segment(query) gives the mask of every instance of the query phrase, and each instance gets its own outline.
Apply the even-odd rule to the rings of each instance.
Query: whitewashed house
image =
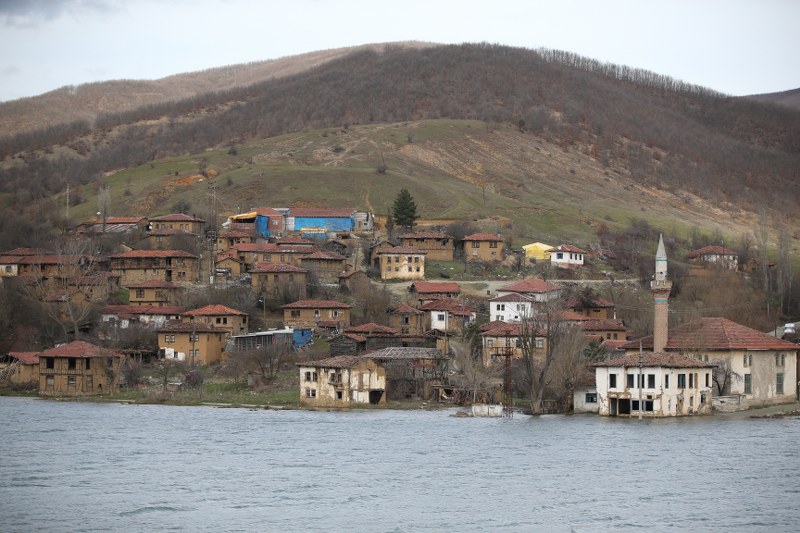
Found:
[[[552,265],[562,267],[570,267],[583,266],[586,252],[579,248],[571,245],[563,244],[549,250],[550,254],[550,260]]]
[[[520,322],[524,318],[531,317],[533,313],[534,298],[525,294],[513,293],[508,293],[501,296],[495,297],[489,300],[490,322],[498,321],[509,322]]]
[[[629,355],[595,363],[596,397],[599,415],[629,417],[638,416],[640,411],[644,417],[667,417],[700,414],[712,414],[712,376],[714,365],[675,353],[649,353]]]

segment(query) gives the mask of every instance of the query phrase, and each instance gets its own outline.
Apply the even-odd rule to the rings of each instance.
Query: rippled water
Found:
[[[0,531],[148,531],[153,530],[232,531],[635,531],[646,530],[717,531],[797,531],[800,527],[799,420],[730,420],[703,418],[640,421],[581,416],[545,416],[535,419],[520,414],[511,420],[450,418],[451,411],[368,411],[336,413],[52,402],[21,398],[0,398]]]

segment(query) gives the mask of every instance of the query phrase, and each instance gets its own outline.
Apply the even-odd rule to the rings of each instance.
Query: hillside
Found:
[[[176,75],[157,80],[118,80],[83,84],[79,86],[68,86],[37,96],[0,103],[0,138],[75,122],[85,122],[90,126],[98,116],[109,113],[127,112],[141,107],[188,99],[202,94],[249,86],[266,80],[294,75],[358,51],[369,50],[382,51],[386,46],[405,47],[422,47],[431,45],[415,42],[372,44],[346,48],[319,51],[272,60],[235,65]]]
[[[752,95],[747,96],[746,98],[763,102],[772,103],[796,110],[800,110],[800,88],[793,90],[771,93]]]
[[[483,44],[359,49],[295,73],[251,85],[97,117],[93,126],[29,133],[0,142],[0,205],[16,207],[4,210],[0,233],[32,224],[38,217],[60,217],[67,183],[71,184],[71,223],[96,212],[96,188],[110,183],[115,214],[168,212],[177,200],[186,199],[196,211],[209,209],[209,183],[198,177],[202,167],[215,168],[219,212],[257,205],[354,205],[384,214],[396,191],[407,186],[418,200],[424,217],[508,217],[520,237],[546,236],[556,240],[593,234],[600,225],[625,225],[631,217],[645,217],[664,229],[684,230],[694,226],[735,236],[750,230],[757,212],[765,209],[798,227],[796,206],[800,204],[800,113],[776,106],[722,95],[651,73],[603,64],[560,51],[535,51]]]

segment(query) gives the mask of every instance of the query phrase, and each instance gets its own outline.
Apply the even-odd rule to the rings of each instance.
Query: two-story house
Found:
[[[380,272],[381,279],[385,280],[390,279],[415,280],[425,278],[425,263],[426,253],[412,248],[397,246],[396,247],[380,248],[373,250],[373,268]]]
[[[204,322],[183,322],[165,325],[157,329],[160,357],[166,360],[184,361],[196,365],[207,365],[219,362],[223,359],[229,330],[212,326]]]
[[[452,261],[454,257],[454,245],[453,238],[446,234],[438,232],[415,232],[413,233],[407,233],[399,237],[400,245],[407,248],[411,248],[426,252],[428,260],[443,261]]]
[[[465,255],[467,261],[501,261],[504,257],[504,248],[505,244],[503,238],[496,235],[481,233],[474,233],[463,238]]]
[[[241,311],[218,304],[212,304],[196,309],[183,312],[181,318],[182,322],[191,323],[201,322],[227,331],[228,335],[239,335],[248,333],[248,314]]]
[[[120,353],[83,341],[74,341],[69,343],[47,349],[39,354],[39,393],[43,395],[65,395],[104,394],[113,393],[119,384],[120,369],[122,357]]]
[[[308,270],[292,264],[286,263],[258,262],[250,270],[252,290],[259,294],[263,294],[269,297],[277,297],[283,294],[296,294],[298,298],[305,298],[308,279]]]
[[[187,252],[179,250],[134,250],[119,254],[115,254],[110,257],[111,273],[120,277],[120,284],[124,287],[134,284],[152,280],[172,282],[180,284],[192,283],[199,281],[200,267],[199,257]]]
[[[301,327],[318,328],[337,331],[350,326],[350,312],[352,305],[332,300],[301,300],[282,306],[285,326],[294,328]]]

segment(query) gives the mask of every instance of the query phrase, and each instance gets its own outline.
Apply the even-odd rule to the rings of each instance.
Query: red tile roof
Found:
[[[39,352],[9,352],[8,355],[12,358],[16,359],[22,364],[39,364]]]
[[[299,300],[282,306],[283,309],[304,309],[325,308],[344,309],[351,308],[352,305],[332,300]]]
[[[268,217],[282,217],[283,213],[275,209],[271,208],[257,208],[255,211],[257,215]]]
[[[307,273],[308,270],[291,264],[285,263],[261,262],[257,262],[250,271],[251,274],[266,273],[282,273],[286,272],[293,273]]]
[[[551,253],[560,251],[563,252],[577,253],[586,254],[587,252],[575,246],[564,244],[562,244],[546,251]]]
[[[489,234],[483,233],[476,233],[467,236],[462,239],[465,241],[492,241],[501,242],[505,239],[496,235]]]
[[[48,250],[37,248],[28,248],[22,247],[3,252],[3,255],[16,256],[42,255],[47,255],[53,253]]]
[[[480,331],[488,331],[495,328],[509,324],[510,323],[500,320],[496,320],[481,325],[479,328]]]
[[[411,347],[388,347],[372,352],[362,354],[360,358],[369,359],[373,359],[377,361],[386,360],[412,360],[416,359],[429,360],[434,360],[447,359],[448,357],[441,353],[441,351],[435,348]]]
[[[538,294],[557,291],[561,289],[560,285],[551,284],[540,278],[529,278],[497,289],[498,292],[506,292],[527,293]]]
[[[409,292],[416,292],[420,294],[443,293],[452,293],[456,294],[460,293],[461,289],[459,284],[454,282],[433,282],[419,281],[411,284],[409,288]]]
[[[280,246],[292,245],[316,246],[316,243],[300,237],[281,237],[273,240],[274,243]]]
[[[144,217],[138,217],[135,216],[131,217],[106,217],[106,224],[137,224],[142,221],[147,219]],[[100,219],[98,220],[92,220],[84,221],[78,225],[102,225],[103,221]]]
[[[659,353],[646,352],[642,354],[642,366],[650,368],[655,367],[684,368],[711,368],[715,366],[713,363],[707,363],[680,354],[659,352]],[[640,358],[639,354],[634,354],[617,357],[592,364],[597,367],[640,367]]]
[[[110,305],[105,307],[101,311],[102,314],[111,315],[125,315],[129,316],[144,315],[158,315],[169,316],[181,314],[185,308],[178,306],[133,305]]]
[[[247,316],[249,314],[218,304],[212,304],[196,309],[184,312],[183,316],[204,316],[227,315]]]
[[[48,349],[40,353],[40,357],[65,357],[88,358],[102,356],[122,356],[118,352],[111,350],[83,341],[74,341],[70,343]]]
[[[771,336],[721,317],[709,317],[693,321],[670,329],[668,335],[668,340],[665,350],[670,351],[695,351],[699,350],[710,351],[745,350],[777,350],[796,351],[800,350],[800,346]],[[643,348],[652,350],[653,340],[652,336],[641,339]],[[638,349],[640,340],[633,340],[624,345],[625,349]]]
[[[278,246],[273,243],[237,243],[232,247],[240,252],[274,252],[278,250]]]
[[[198,257],[188,252],[180,250],[134,250],[123,253],[110,255],[111,258],[140,258],[163,257],[180,257],[197,259]]]
[[[243,263],[238,257],[237,251],[231,247],[231,249],[225,250],[217,253],[215,259],[217,263],[228,260],[232,260],[236,262]]]
[[[705,255],[731,255],[738,256],[737,252],[720,246],[714,245],[709,245],[698,249],[694,250],[690,252],[687,256],[687,258],[694,258],[699,257]]]

